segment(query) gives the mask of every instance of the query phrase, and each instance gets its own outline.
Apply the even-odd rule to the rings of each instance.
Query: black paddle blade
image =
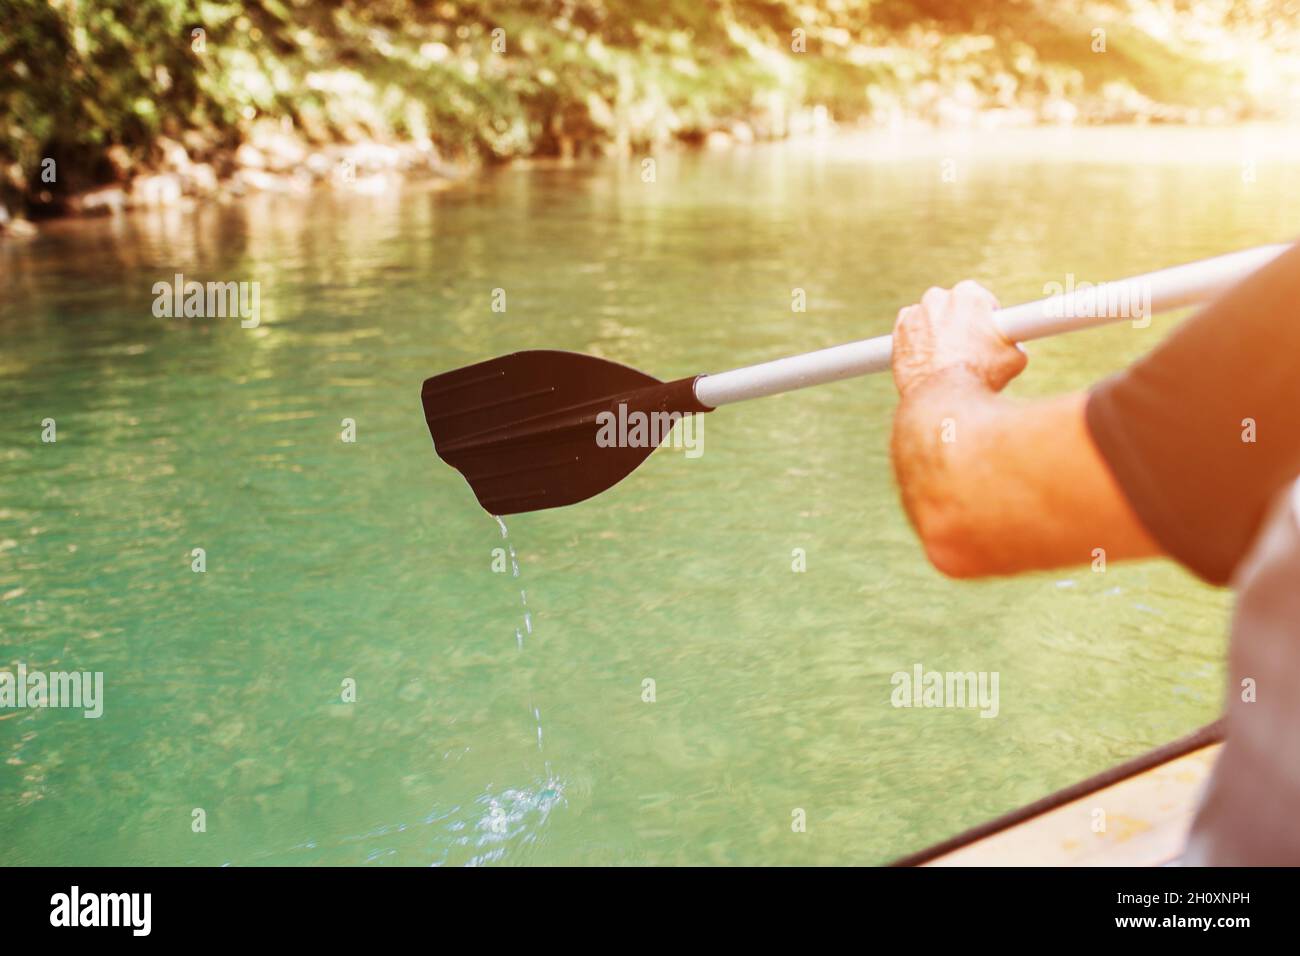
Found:
[[[422,400],[426,419],[438,456],[463,474],[484,510],[496,516],[564,506],[584,500],[608,489],[634,470],[667,435],[676,416],[712,410],[694,398],[694,377],[666,383],[631,368],[594,357],[562,351],[536,350],[517,352],[429,378],[423,383]],[[627,428],[644,415],[645,429]]]

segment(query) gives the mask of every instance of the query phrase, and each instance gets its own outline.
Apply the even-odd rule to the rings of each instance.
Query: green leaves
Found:
[[[119,145],[135,160],[145,160],[155,139],[196,130],[207,143],[234,144],[257,118],[288,119],[306,140],[430,136],[444,155],[495,160],[619,144],[632,150],[673,135],[691,138],[744,121],[764,135],[783,135],[787,117],[818,105],[849,122],[890,104],[916,112],[957,88],[980,105],[1029,105],[1048,97],[1099,97],[1106,82],[1121,78],[1148,102],[1230,101],[1241,90],[1240,76],[1189,49],[1176,49],[1126,24],[1130,0],[1107,0],[1096,7],[1113,36],[1104,57],[1088,49],[1088,20],[1060,13],[1039,0],[972,6],[928,0],[734,0],[718,4],[681,0],[99,0],[93,4],[6,0],[0,13],[0,166],[30,180],[44,155],[60,156],[60,191],[90,187],[111,173],[102,150]],[[0,177],[0,199],[12,203],[15,191],[10,176]]]

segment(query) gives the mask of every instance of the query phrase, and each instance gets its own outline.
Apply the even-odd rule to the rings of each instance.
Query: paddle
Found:
[[[639,371],[602,359],[570,352],[543,350],[517,352],[432,377],[423,382],[422,398],[426,419],[438,455],[464,475],[482,507],[493,515],[506,515],[562,506],[585,500],[616,484],[644,460],[683,415],[711,410],[719,406],[888,369],[893,337],[886,335],[717,374],[692,376],[665,383]],[[1220,293],[1280,254],[1287,246],[1273,244],[1070,292],[1000,310],[993,317],[1007,338],[1019,342],[1200,303]]]

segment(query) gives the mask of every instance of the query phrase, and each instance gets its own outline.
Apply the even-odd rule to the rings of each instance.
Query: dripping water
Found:
[[[499,827],[503,819],[508,826],[519,826],[529,814],[538,813],[542,823],[555,805],[565,803],[563,784],[553,774],[550,761],[544,758],[544,774],[535,791],[511,788],[499,795],[487,795],[479,801],[488,811],[477,827],[481,835],[479,846],[496,843],[503,838]],[[533,623],[525,589],[520,587],[519,595],[522,612],[522,626],[513,627],[517,650],[523,652],[526,637],[533,634]],[[501,516],[493,516],[507,545],[511,563],[512,578],[518,581],[521,576],[517,550],[508,541],[508,529]],[[543,752],[544,733],[540,709],[532,700],[529,705],[535,727],[538,752]],[[504,848],[499,847],[485,855],[482,859],[498,859]]]
[[[523,609],[522,628],[514,627],[514,633],[517,649],[522,652],[525,642],[525,636],[531,636],[533,632],[533,624],[531,611],[528,606],[526,589],[520,587],[520,602]],[[534,704],[531,708],[535,720],[538,749],[542,750],[543,740],[543,729],[539,709]],[[511,561],[512,577],[516,579],[520,578],[520,568],[517,552],[513,544],[508,543],[508,551]],[[503,517],[493,515],[502,534],[502,538],[508,540],[508,529]],[[550,776],[549,761],[545,772]]]

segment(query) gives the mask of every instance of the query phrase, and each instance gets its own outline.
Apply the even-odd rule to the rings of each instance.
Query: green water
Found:
[[[878,334],[929,285],[980,277],[1007,303],[1040,296],[1046,281],[1104,279],[1293,235],[1300,220],[1296,154],[1266,134],[1117,131],[860,140],[837,146],[660,155],[654,184],[634,161],[497,171],[463,187],[373,197],[282,199],[48,226],[34,242],[0,245],[0,667],[104,672],[104,717],[48,709],[0,711],[0,860],[7,864],[875,863],[936,840],[1189,730],[1218,714],[1228,600],[1167,563],[1145,563],[981,583],[949,583],[927,567],[898,506],[886,455],[893,385],[880,376],[722,409],[707,420],[702,457],[664,449],[614,491],[575,507],[508,519],[509,541],[432,451],[417,395],[424,376],[517,348],[549,347],[595,353],[673,378]],[[1140,330],[1125,325],[1036,344],[1019,395],[1081,387],[1147,349],[1170,324]],[[914,666],[1000,673],[1000,714],[892,708],[890,675]],[[188,278],[260,281],[263,321],[154,318],[152,285],[179,272]],[[516,546],[521,577],[492,572],[493,547]],[[207,572],[191,571],[191,549],[206,549]],[[791,312],[793,288],[807,290],[807,312]],[[340,440],[343,418],[356,420],[356,443]],[[57,442],[41,442],[44,418],[56,420]],[[506,290],[506,313],[492,312],[493,289]],[[792,572],[793,549],[805,550],[807,572]],[[806,812],[807,832],[791,832],[794,810]]]

